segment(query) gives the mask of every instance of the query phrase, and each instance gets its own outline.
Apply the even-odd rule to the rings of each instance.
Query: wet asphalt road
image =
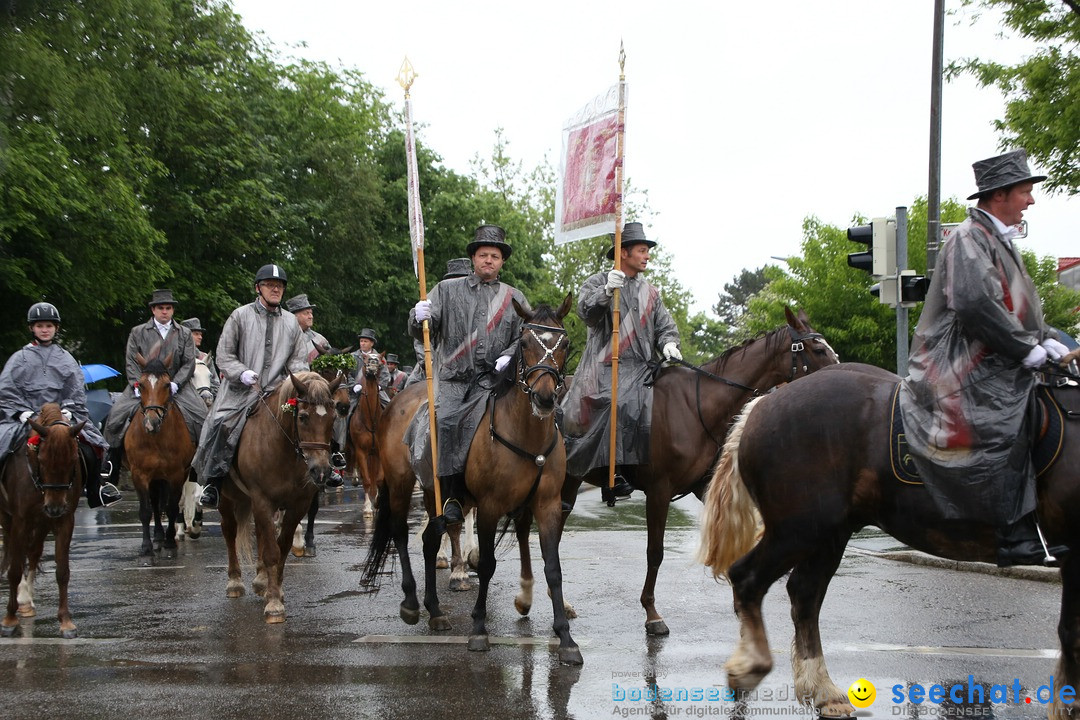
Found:
[[[469,653],[464,645],[476,592],[448,592],[448,571],[439,572],[440,596],[455,629],[435,636],[425,623],[408,627],[398,617],[400,575],[386,581],[380,594],[362,594],[358,584],[368,533],[356,488],[328,496],[317,526],[318,556],[288,560],[285,573],[286,623],[265,625],[260,600],[250,592],[238,601],[225,599],[225,548],[212,511],[201,539],[181,541],[176,553],[139,557],[140,532],[133,498],[107,510],[79,509],[72,553],[71,603],[80,638],[66,642],[59,638],[50,550],[38,581],[38,618],[23,620],[17,638],[0,640],[2,718],[244,717],[351,718],[501,718],[706,717],[730,715],[735,705],[724,700],[650,702],[647,687],[721,694],[726,684],[722,667],[738,637],[729,587],[713,581],[691,560],[697,543],[697,501],[690,497],[673,506],[656,600],[672,635],[648,639],[638,598],[645,571],[644,503],[639,493],[613,510],[603,506],[596,491],[583,493],[561,546],[566,596],[580,614],[570,627],[585,659],[583,668],[561,667],[550,644],[552,611],[544,590],[537,542],[532,540],[538,587],[531,616],[522,619],[513,608],[518,568],[516,547],[502,548],[489,602],[490,653]],[[905,707],[890,702],[892,685],[975,682],[1023,685],[1019,704],[967,707],[964,717],[1045,718],[1039,706],[1022,701],[1053,673],[1059,585],[888,561],[876,552],[896,546],[892,540],[869,536],[856,540],[833,583],[822,614],[822,636],[832,677],[843,688],[862,676],[877,685],[878,700],[860,715],[870,717],[944,717],[942,706]],[[748,717],[800,717],[800,708],[791,698],[789,605],[781,583],[770,592],[764,609],[776,666],[749,705]],[[418,549],[413,549],[414,567],[421,567]]]

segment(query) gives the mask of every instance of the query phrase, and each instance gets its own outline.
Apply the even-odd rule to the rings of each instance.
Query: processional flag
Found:
[[[560,162],[560,176],[556,191],[555,218],[555,241],[557,245],[576,240],[614,233],[617,222],[617,206],[621,192],[617,180],[617,169],[621,161],[620,134],[620,89],[622,93],[622,105],[625,112],[625,84],[612,86],[607,92],[598,96],[564,123],[562,134],[562,152]]]

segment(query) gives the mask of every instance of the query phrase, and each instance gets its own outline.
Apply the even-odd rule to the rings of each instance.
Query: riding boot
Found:
[[[621,475],[616,475],[615,480],[614,487],[609,487],[607,484],[601,485],[602,499],[609,507],[613,507],[617,499],[630,497],[635,488]]]
[[[462,505],[465,492],[463,474],[454,474],[442,479],[443,487],[446,497],[442,510],[444,521],[447,526],[460,525],[464,519]]]
[[[84,491],[89,508],[108,507],[114,505],[122,499],[121,493],[113,483],[107,481],[108,474],[103,473],[101,469],[102,461],[93,447],[80,443],[80,451],[87,470]]]
[[[1018,565],[1040,565],[1050,567],[1058,567],[1064,556],[1070,550],[1065,546],[1046,546],[1034,512],[1026,515],[1016,522],[999,529],[998,536],[997,564],[1000,568]]]
[[[205,509],[216,509],[218,506],[219,496],[219,492],[223,483],[223,478],[217,477],[208,479],[199,500],[199,505]]]
[[[123,450],[122,446],[108,448],[105,452],[103,460],[98,463],[99,469],[98,475],[103,479],[112,481],[118,472],[122,460]]]

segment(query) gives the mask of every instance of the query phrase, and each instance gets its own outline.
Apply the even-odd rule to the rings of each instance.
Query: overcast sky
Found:
[[[736,274],[799,252],[803,219],[808,215],[845,228],[854,214],[885,216],[928,192],[930,70],[933,0],[776,0],[758,3],[553,0],[547,2],[415,0],[401,3],[340,0],[233,0],[247,28],[262,32],[285,52],[360,70],[400,108],[403,95],[394,78],[407,54],[419,75],[412,89],[414,120],[426,125],[422,137],[452,169],[466,174],[473,156],[489,157],[498,127],[504,128],[511,155],[530,169],[546,156],[557,167],[563,121],[618,80],[618,43],[625,42],[629,102],[625,169],[632,185],[648,190],[652,215],[642,219],[662,251],[672,252],[677,276],[695,293],[695,309],[707,309]],[[991,122],[1004,114],[1001,94],[965,78],[944,85],[941,196],[963,199],[976,189],[970,163],[1000,152]],[[1080,256],[1077,240],[1080,200],[1041,194],[1026,215],[1031,234],[1020,242],[1041,255]],[[968,16],[946,19],[945,61],[971,56],[1011,63],[1029,54],[1032,48],[999,35],[1000,25],[989,15],[973,26]]]

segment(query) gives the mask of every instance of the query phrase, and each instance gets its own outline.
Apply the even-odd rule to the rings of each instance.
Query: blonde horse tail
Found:
[[[253,543],[254,535],[250,503],[248,503],[244,511],[236,516],[236,549],[238,560],[241,566],[255,564],[254,544]]]
[[[731,566],[757,543],[761,530],[761,519],[752,499],[739,474],[738,449],[746,421],[756,404],[762,398],[756,398],[745,406],[728,434],[721,457],[716,466],[704,499],[704,511],[701,517],[701,540],[696,559],[711,569],[714,579],[726,574]]]

